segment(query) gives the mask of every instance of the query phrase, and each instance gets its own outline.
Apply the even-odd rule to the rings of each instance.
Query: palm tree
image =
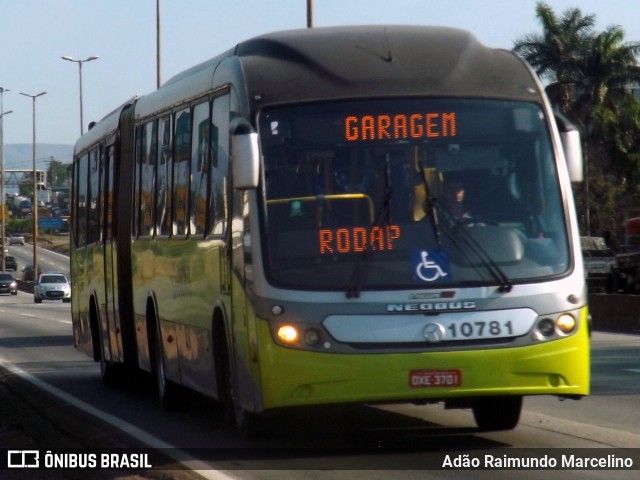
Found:
[[[584,52],[579,66],[581,73],[578,78],[577,87],[576,105],[583,106],[575,111],[585,125],[593,124],[592,114],[599,115],[606,115],[610,113],[617,115],[628,93],[629,85],[640,83],[640,68],[635,57],[640,51],[640,43],[636,42],[623,43],[624,31],[618,26],[610,26],[604,31],[585,41],[583,46]]]
[[[561,18],[557,18],[550,6],[543,2],[538,2],[536,6],[536,15],[542,24],[543,34],[529,34],[515,42],[514,51],[519,54],[529,62],[542,79],[550,81],[547,90],[555,104],[564,112],[570,113],[572,92],[582,73],[580,67],[585,41],[591,37],[595,18],[594,14],[585,16],[576,8],[566,10]]]

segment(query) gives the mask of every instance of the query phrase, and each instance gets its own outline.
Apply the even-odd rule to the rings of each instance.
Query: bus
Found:
[[[486,48],[467,32],[449,28],[418,26],[357,26],[284,31],[257,36],[170,79],[156,91],[124,102],[79,139],[74,148],[71,229],[72,321],[75,347],[99,362],[105,383],[117,382],[128,370],[141,370],[154,376],[160,403],[173,409],[185,387],[217,401],[246,436],[259,432],[264,419],[296,408],[397,403],[443,403],[448,408],[470,408],[481,431],[516,428],[525,395],[548,395],[577,399],[589,394],[590,317],[571,182],[581,177],[580,135],[570,122],[554,112],[535,73],[510,51]],[[456,214],[448,192],[453,190],[466,211]]]

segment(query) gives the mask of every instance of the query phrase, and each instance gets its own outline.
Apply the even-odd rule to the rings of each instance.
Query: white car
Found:
[[[10,235],[9,240],[9,244],[12,245],[25,245],[25,239],[23,235],[19,233],[14,233]]]
[[[71,302],[71,287],[66,275],[59,273],[43,273],[38,277],[38,281],[34,286],[33,294],[34,296],[34,303],[42,303],[43,300],[61,300],[66,303]]]

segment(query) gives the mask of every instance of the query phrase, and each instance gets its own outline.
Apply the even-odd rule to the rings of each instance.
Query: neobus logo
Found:
[[[451,302],[416,303],[404,304],[387,304],[387,312],[418,312],[464,310],[475,309],[477,306],[475,301],[455,301]]]

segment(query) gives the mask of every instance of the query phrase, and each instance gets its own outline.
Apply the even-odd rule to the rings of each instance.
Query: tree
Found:
[[[594,32],[595,15],[583,15],[579,8],[567,9],[559,19],[549,6],[541,2],[536,5],[536,13],[543,27],[543,35],[528,35],[515,42],[514,51],[524,57],[544,80],[548,81],[547,91],[553,104],[581,127],[584,143],[586,177],[582,190],[583,201],[578,203],[578,210],[583,220],[583,234],[608,231],[614,233],[622,222],[625,212],[639,204],[640,195],[634,181],[640,178],[640,158],[636,152],[640,150],[640,125],[637,119],[640,108],[638,102],[629,92],[628,87],[640,83],[640,71],[636,57],[640,50],[640,42],[624,43],[624,31],[618,26],[610,26],[601,32]]]
[[[541,78],[550,82],[550,92],[562,111],[569,113],[573,89],[581,74],[580,61],[585,40],[590,37],[595,21],[595,15],[583,16],[579,9],[573,8],[564,12],[563,17],[559,19],[547,4],[540,2],[536,4],[536,14],[542,25],[543,31],[542,35],[536,34],[527,35],[515,42],[514,51],[519,54],[529,62]]]
[[[47,175],[49,188],[59,186],[65,185],[68,181],[69,177],[69,164],[65,164],[56,160],[51,158],[47,172]]]

